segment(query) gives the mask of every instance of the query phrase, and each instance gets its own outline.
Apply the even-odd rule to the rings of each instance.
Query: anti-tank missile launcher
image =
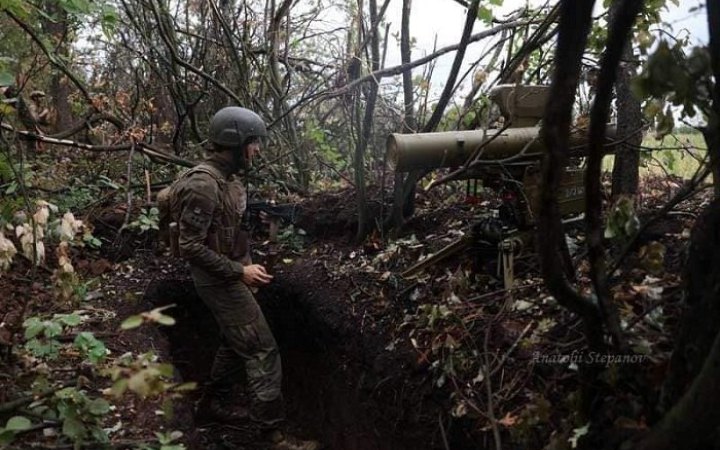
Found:
[[[454,169],[452,179],[480,180],[483,186],[495,189],[503,200],[498,217],[487,217],[475,224],[471,233],[405,271],[403,275],[410,276],[431,265],[479,242],[488,243],[498,248],[498,271],[502,271],[506,287],[512,286],[513,270],[513,259],[531,244],[540,198],[540,162],[545,150],[539,123],[543,115],[550,86],[501,85],[491,91],[490,98],[499,108],[504,121],[500,127],[492,129],[409,134],[391,134],[387,140],[388,161],[394,165],[396,171]],[[583,168],[568,166],[563,170],[558,198],[561,213],[566,220],[578,219],[585,210]],[[569,161],[576,163],[587,153],[587,130],[579,129],[571,133]],[[608,154],[612,152],[615,128],[609,125],[606,138]]]

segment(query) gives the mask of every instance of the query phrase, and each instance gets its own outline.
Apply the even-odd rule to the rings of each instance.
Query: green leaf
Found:
[[[105,400],[101,398],[97,398],[89,402],[87,406],[89,412],[94,415],[98,416],[107,414],[110,410],[110,404]]]
[[[90,427],[90,437],[94,440],[99,443],[109,443],[109,439],[108,434],[105,430],[96,426]],[[102,448],[106,448],[106,446],[99,446]]]
[[[91,12],[91,3],[87,0],[61,0],[60,4],[68,13],[75,14],[87,14]]]
[[[64,324],[68,326],[76,326],[82,323],[82,317],[76,314],[64,314],[60,315],[55,315],[55,318],[60,320]]]
[[[177,385],[173,389],[174,391],[179,392],[191,391],[197,389],[197,383],[195,382],[188,382]]]
[[[49,338],[58,337],[62,332],[63,328],[61,324],[57,322],[53,321],[45,321],[44,335]]]
[[[640,249],[639,254],[642,267],[653,275],[660,275],[664,268],[664,261],[666,250],[665,246],[661,243],[657,241],[653,241]]]
[[[80,332],[76,337],[74,341],[74,345],[83,349],[93,345],[98,340],[94,336],[92,332]]]
[[[108,39],[112,39],[112,35],[116,28],[119,20],[118,19],[117,11],[113,7],[109,5],[103,5],[101,13],[101,25],[103,32]]]
[[[91,332],[83,332],[78,334],[74,342],[75,346],[85,353],[85,354],[92,363],[97,364],[103,360],[107,353],[106,348],[103,342],[95,338]]]
[[[658,119],[656,124],[655,135],[655,139],[662,139],[668,134],[672,133],[675,125],[674,120],[673,113],[669,105],[664,114],[660,112],[657,116]]]
[[[162,445],[160,448],[160,450],[187,450],[185,446],[182,444],[178,444],[176,445]]]
[[[0,9],[6,9],[13,13],[21,18],[26,18],[29,13],[26,1],[18,0],[0,0]]]
[[[72,387],[68,387],[60,390],[55,393],[55,396],[60,399],[76,400],[78,397],[78,392],[76,388]]]
[[[13,181],[13,183],[12,181],[7,189],[6,188],[5,194],[8,195],[12,194],[16,192],[19,186],[18,186],[17,182]]]
[[[14,82],[14,76],[10,73],[5,71],[1,71],[0,74],[0,85],[8,86],[13,84]]]
[[[23,325],[26,329],[25,330],[25,338],[26,340],[34,338],[38,335],[44,330],[45,326],[39,319],[35,317],[31,317],[24,322]]]
[[[15,432],[14,432],[10,430],[0,429],[0,446],[3,446],[8,444],[12,442],[15,436]]]
[[[633,200],[625,196],[621,196],[612,206],[607,217],[607,222],[604,235],[609,239],[619,237],[627,238],[635,233],[639,226],[639,220],[634,208]]]
[[[121,329],[126,330],[133,329],[139,327],[143,322],[143,317],[140,315],[133,315],[124,320],[121,325]]]
[[[142,399],[149,395],[151,391],[151,387],[146,378],[147,371],[141,371],[132,375],[127,381],[127,388],[139,395]]]
[[[31,421],[25,417],[21,416],[14,416],[8,420],[4,429],[14,431],[20,431],[29,429],[32,425]]]
[[[84,424],[76,417],[69,417],[64,420],[62,429],[62,433],[67,436],[74,440],[79,440],[84,436],[86,432],[86,428]]]
[[[487,23],[491,23],[493,19],[493,15],[492,11],[488,8],[484,6],[480,6],[478,10],[477,16],[479,20],[480,20]]]
[[[125,393],[128,388],[128,379],[123,378],[115,382],[111,388],[111,392],[113,396],[117,397],[116,398],[120,397]]]
[[[171,378],[173,376],[174,372],[174,368],[172,364],[168,364],[166,363],[164,364],[159,364],[157,367],[159,374],[167,378]]]
[[[112,189],[116,190],[120,189],[120,186],[112,181],[112,180],[105,176],[100,176],[98,179],[98,184],[102,186],[108,187]]]
[[[36,338],[33,338],[26,342],[25,347],[26,350],[32,353],[35,357],[42,358],[54,359],[58,355],[58,351],[60,346],[58,342],[54,340],[44,343]]]

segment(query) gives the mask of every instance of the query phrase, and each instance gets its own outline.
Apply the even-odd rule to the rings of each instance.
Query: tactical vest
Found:
[[[249,260],[248,233],[244,230],[242,218],[245,212],[247,201],[246,192],[240,181],[233,177],[228,181],[218,169],[206,164],[200,164],[182,174],[173,184],[158,193],[158,208],[160,212],[160,238],[168,246],[174,256],[181,256],[179,246],[179,216],[181,212],[181,200],[178,194],[179,186],[187,181],[193,174],[204,173],[209,175],[217,182],[219,190],[219,203],[215,209],[206,240],[206,245],[214,251],[237,261]]]

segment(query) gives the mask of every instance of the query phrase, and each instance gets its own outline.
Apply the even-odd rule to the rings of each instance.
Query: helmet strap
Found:
[[[237,173],[240,173],[241,169],[247,171],[248,167],[246,155],[245,144],[237,151],[233,151],[233,164]]]

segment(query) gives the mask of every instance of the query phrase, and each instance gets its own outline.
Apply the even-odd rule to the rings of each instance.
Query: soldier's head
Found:
[[[233,171],[237,172],[251,166],[253,157],[260,151],[260,139],[267,136],[266,125],[259,115],[246,108],[233,106],[220,109],[212,118],[209,125],[209,138],[212,143],[214,152],[232,152],[233,158]]]

